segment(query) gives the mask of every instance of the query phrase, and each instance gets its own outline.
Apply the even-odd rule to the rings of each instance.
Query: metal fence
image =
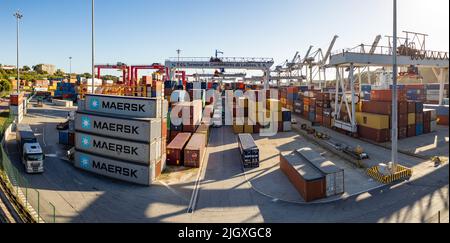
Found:
[[[4,143],[2,143],[0,147],[0,179],[6,181],[9,185],[10,192],[17,198],[18,203],[21,203],[33,218],[35,222],[42,223],[56,223],[56,208],[52,203],[43,198],[40,191],[31,187],[28,181],[21,173],[16,166],[12,163],[4,149]],[[4,137],[6,130],[12,123],[13,120],[11,116],[0,127],[0,138]]]

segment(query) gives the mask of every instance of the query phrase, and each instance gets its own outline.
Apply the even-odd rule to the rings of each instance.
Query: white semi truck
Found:
[[[45,155],[39,143],[30,126],[28,125],[19,124],[17,127],[16,134],[17,145],[20,153],[21,160],[24,165],[26,172],[31,174],[34,173],[44,173],[44,165]]]

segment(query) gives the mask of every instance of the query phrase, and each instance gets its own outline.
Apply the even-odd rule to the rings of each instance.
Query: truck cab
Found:
[[[45,156],[41,147],[39,143],[25,143],[23,149],[22,157],[21,159],[25,167],[27,173],[43,173],[44,171],[44,164]]]
[[[17,144],[20,155],[21,160],[24,166],[27,173],[44,173],[44,164],[45,156],[41,147],[37,139],[29,125],[24,125],[20,124],[17,128],[16,135]]]

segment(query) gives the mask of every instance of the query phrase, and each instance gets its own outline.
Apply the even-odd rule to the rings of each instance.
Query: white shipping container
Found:
[[[287,122],[283,122],[283,130],[284,132],[288,132],[292,131],[292,123],[288,121]]]
[[[88,79],[82,80],[82,84],[91,86],[92,88],[92,78]],[[101,86],[103,85],[103,81],[100,79],[95,78],[94,81],[94,86]]]
[[[440,93],[440,91],[438,90],[427,90],[426,94],[429,95],[439,95]],[[444,90],[444,95],[446,95],[448,93],[447,90]]]
[[[54,105],[67,108],[73,107],[73,101],[64,100],[60,100],[54,99],[52,101]]]

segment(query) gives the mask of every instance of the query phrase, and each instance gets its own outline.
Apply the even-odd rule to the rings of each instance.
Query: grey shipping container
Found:
[[[119,96],[98,95],[88,94],[85,98],[84,106],[86,111],[104,113],[114,115],[119,115],[137,118],[162,118],[162,99],[158,98],[142,98]]]
[[[140,143],[97,136],[78,132],[76,135],[76,148],[77,150],[95,154],[100,156],[104,156],[147,165],[161,158],[161,138],[158,139],[149,144],[147,143]]]
[[[97,174],[120,180],[138,184],[143,185],[150,185],[154,181],[155,177],[154,164],[148,165],[140,165],[128,163],[123,161],[110,159],[86,153],[80,151],[76,151],[75,156],[75,167]]]
[[[122,117],[115,117],[104,115],[99,115],[86,112],[77,112],[75,119],[75,129],[81,132],[92,133],[98,135],[135,141],[147,143],[161,137],[161,119],[158,118],[154,119],[133,119]]]
[[[252,135],[248,134],[239,134],[238,137],[239,146],[241,154],[242,161],[245,168],[259,167],[259,149],[254,141]]]
[[[294,151],[295,152],[284,152],[280,154],[280,168],[282,171],[288,178],[292,184],[306,202],[315,201],[313,200],[321,199],[326,197],[326,181],[325,177],[321,172],[305,159],[298,153]]]
[[[317,152],[309,148],[303,148],[296,151],[326,176],[327,185],[326,186],[326,193],[327,197],[336,195],[343,194],[345,189],[344,186],[344,170],[338,167],[333,163],[322,156]]]

